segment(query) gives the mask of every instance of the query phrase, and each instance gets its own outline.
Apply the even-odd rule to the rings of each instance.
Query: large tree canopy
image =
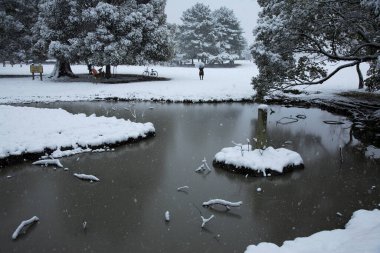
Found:
[[[259,69],[259,75],[251,80],[260,97],[273,89],[282,89],[301,84],[313,85],[323,83],[344,68],[355,67],[359,78],[359,88],[365,84],[371,89],[379,88],[380,75],[380,0],[344,0],[340,1],[320,0],[292,0],[288,1],[278,0],[259,0],[258,2],[262,8],[259,14],[258,24],[254,31],[255,41],[252,47],[252,54]],[[370,69],[367,73],[368,77],[365,81],[359,67],[363,63],[370,63]],[[336,64],[335,69],[329,71],[325,66],[330,63]]]
[[[0,60],[3,61],[8,60],[14,62],[18,62],[28,60],[31,55],[30,51],[32,44],[32,38],[31,28],[36,20],[37,12],[37,4],[38,0],[32,0],[28,1],[24,0],[0,0],[0,7]]]
[[[180,31],[177,42],[178,49],[192,59],[197,58],[207,58],[211,59],[222,58],[238,58],[246,44],[246,43],[242,35],[242,30],[239,22],[232,10],[225,7],[212,11],[209,6],[201,3],[198,3],[193,6],[184,12],[181,18],[183,24],[179,26]]]
[[[87,50],[89,64],[105,65],[134,64],[149,60],[162,61],[167,60],[171,53],[169,45],[169,31],[166,25],[166,17],[164,13],[165,1],[159,0],[144,1],[149,3],[143,4],[128,0],[118,5],[100,2],[95,6],[83,11],[83,17],[90,29],[85,36],[84,43]]]
[[[212,15],[214,19],[216,35],[216,45],[218,49],[219,54],[223,53],[227,53],[233,55],[240,56],[243,50],[246,45],[246,42],[243,36],[243,32],[239,21],[232,10],[225,7],[221,7],[213,12]]]
[[[160,61],[167,60],[171,54],[169,43],[169,36],[164,11],[166,0],[106,0],[102,1],[96,0],[41,0],[39,7],[39,13],[38,20],[34,28],[36,41],[33,52],[41,58],[48,56],[58,59],[54,75],[58,77],[72,74],[69,63],[84,62],[96,65],[106,65],[133,64],[151,60]]]
[[[183,52],[188,55],[191,59],[196,58],[201,55],[210,54],[216,54],[215,44],[216,36],[215,32],[213,28],[214,25],[210,7],[201,3],[197,3],[192,7],[184,12],[181,18],[182,22],[180,28],[181,34],[180,32],[179,44]]]

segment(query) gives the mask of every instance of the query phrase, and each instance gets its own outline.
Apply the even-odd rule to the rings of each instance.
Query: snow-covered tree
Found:
[[[240,24],[233,11],[225,7],[222,7],[212,12],[209,6],[199,3],[184,12],[181,19],[183,23],[180,27],[180,31],[178,39],[179,49],[191,59],[195,58],[208,59],[215,62],[222,62],[225,60],[233,60],[239,58],[246,44],[245,40],[242,35],[242,31]]]
[[[206,5],[201,3],[197,3],[192,7],[184,12],[181,18],[182,24],[180,27],[180,31],[179,44],[182,51],[191,59],[207,57],[209,55],[217,55],[217,50],[215,46],[216,42],[216,36],[214,27],[214,21],[211,14],[212,13],[210,7]]]
[[[374,89],[374,84],[379,86],[380,50],[380,19],[379,15],[380,7],[380,0],[353,0],[335,1],[321,0],[317,1],[305,0],[284,1],[280,0],[257,0],[262,9],[259,15],[258,24],[254,31],[255,41],[252,47],[252,53],[259,70],[259,75],[252,79],[253,86],[258,91],[258,95],[262,96],[272,89],[282,89],[301,84],[311,85],[316,84],[321,84],[344,68],[355,67],[359,78],[359,88],[366,84],[370,89]],[[360,64],[368,62],[371,66],[368,79],[364,80],[363,76],[360,70]],[[330,73],[324,65],[328,63],[338,63]]]
[[[107,1],[111,3],[99,2],[94,8],[89,8],[83,12],[84,19],[89,25],[96,24],[85,36],[84,42],[88,51],[88,60],[90,64],[100,65],[139,64],[148,61],[163,61],[168,59],[172,55],[169,40],[169,31],[166,25],[166,16],[164,12],[166,1],[164,0],[136,1],[130,0],[124,1]]]
[[[158,61],[167,60],[171,55],[171,49],[168,42],[169,34],[166,24],[166,16],[164,12],[166,0],[109,0],[105,1],[93,0],[86,1],[74,0],[43,0],[40,6],[40,13],[38,22],[35,28],[38,32],[39,39],[35,45],[36,52],[42,52],[42,57],[46,51],[51,56],[57,59],[57,70],[54,76],[73,75],[69,64],[80,61],[95,65],[106,66],[106,74],[110,75],[110,65],[133,64],[153,60]]]
[[[0,60],[3,61],[8,60],[12,62],[18,62],[27,60],[30,55],[30,50],[32,45],[31,34],[31,26],[35,23],[37,14],[37,0],[32,0],[28,1],[24,0],[0,0],[0,7]]]
[[[81,54],[83,47],[82,39],[88,28],[84,25],[81,14],[83,9],[89,8],[96,1],[58,0],[41,0],[39,6],[39,11],[38,20],[34,27],[34,37],[35,42],[33,50],[35,56],[41,59],[49,57],[54,57],[57,61],[55,68],[52,74],[54,77],[69,76],[74,76],[69,63],[79,62],[82,59]]]
[[[243,32],[239,21],[232,10],[225,7],[221,7],[213,12],[212,16],[214,20],[216,39],[216,46],[218,51],[218,55],[222,58],[226,58],[235,59],[241,56],[243,49],[245,48],[246,42],[243,36],[242,37]]]

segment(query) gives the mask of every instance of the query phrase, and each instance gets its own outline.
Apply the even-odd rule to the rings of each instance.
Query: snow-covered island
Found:
[[[303,168],[303,160],[298,153],[284,148],[280,148],[276,149],[272,147],[269,147],[265,149],[256,149],[252,150],[250,144],[238,145],[231,147],[224,148],[215,155],[214,165],[218,167],[226,168],[238,173],[248,174],[258,176],[265,176],[281,174],[288,172],[297,168]]]
[[[4,159],[11,156],[18,156],[26,154],[40,154],[47,151],[51,151],[63,149],[78,149],[78,147],[98,147],[106,144],[109,145],[122,143],[136,140],[154,135],[155,129],[152,123],[137,123],[127,120],[93,115],[87,116],[84,114],[72,114],[62,109],[43,109],[28,107],[19,107],[4,105],[0,105],[0,119],[7,119],[0,122],[0,160]]]

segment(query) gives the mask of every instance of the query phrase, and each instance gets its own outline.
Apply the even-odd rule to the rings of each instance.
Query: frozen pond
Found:
[[[318,231],[343,228],[353,212],[359,209],[375,209],[380,203],[380,162],[364,155],[365,146],[350,136],[350,122],[344,117],[334,115],[318,109],[290,108],[272,106],[274,113],[268,115],[268,143],[276,147],[284,146],[301,154],[306,168],[280,177],[256,178],[212,168],[212,173],[205,175],[194,173],[205,157],[211,167],[214,155],[223,148],[233,146],[232,142],[245,143],[247,138],[254,139],[257,122],[257,104],[178,104],[109,102],[33,104],[27,106],[50,108],[62,108],[70,112],[111,116],[134,120],[130,112],[136,112],[137,122],[152,122],[156,129],[156,136],[138,143],[120,146],[111,152],[87,153],[60,159],[68,171],[32,165],[30,161],[0,169],[0,252],[213,252],[243,252],[248,245],[266,241],[277,243],[303,236],[308,236]],[[232,201],[243,201],[243,205],[227,212],[223,209],[209,209],[202,207],[202,202],[213,198],[220,198]],[[29,229],[27,234],[12,242],[11,235],[22,220],[28,219],[35,215],[40,218],[40,222]],[[81,181],[74,177],[73,173],[93,174],[100,178],[101,182],[93,183]],[[297,122],[290,124],[277,124],[281,118],[301,116]],[[205,217],[216,215],[207,225],[205,229],[201,229],[201,214]],[[189,185],[188,193],[178,192],[177,187]],[[171,217],[170,222],[165,223],[164,214],[168,209]],[[340,125],[326,124],[322,121],[339,121],[345,123]],[[87,221],[87,229],[83,231],[82,224]],[[340,147],[342,147],[343,163],[341,162]]]

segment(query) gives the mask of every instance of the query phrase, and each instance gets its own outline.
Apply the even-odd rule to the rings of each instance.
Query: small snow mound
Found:
[[[336,252],[355,253],[359,252],[378,253],[380,248],[380,210],[375,209],[374,211],[360,210],[355,212],[350,221],[346,224],[345,229],[338,229],[330,231],[324,231],[316,233],[308,237],[297,238],[292,241],[286,241],[280,247],[272,243],[263,242],[257,245],[251,245],[246,249],[245,253],[271,253],[290,252],[294,253],[309,252]]]
[[[258,107],[259,111],[260,110],[268,111],[269,110],[269,106],[265,104],[260,104]]]

